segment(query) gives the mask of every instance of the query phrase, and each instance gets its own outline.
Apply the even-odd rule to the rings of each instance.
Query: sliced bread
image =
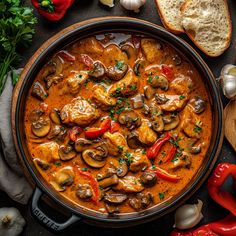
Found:
[[[182,16],[182,25],[185,31],[190,38],[203,52],[212,57],[215,57],[220,55],[229,47],[231,39],[232,31],[232,27],[230,15],[227,2],[226,0],[186,0],[181,8]]]
[[[181,13],[180,9],[185,0],[156,0],[156,3],[159,14],[162,22],[165,27],[166,28],[170,31],[174,33],[184,33],[184,30],[182,26],[182,20]]]

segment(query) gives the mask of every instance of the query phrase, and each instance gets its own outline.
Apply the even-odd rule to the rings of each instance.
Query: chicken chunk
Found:
[[[176,94],[180,95],[185,94],[189,94],[193,88],[193,82],[190,77],[184,76],[185,75],[180,75],[170,83],[170,89],[174,90],[176,93]]]
[[[126,75],[125,75],[123,79],[122,79],[118,82],[113,84],[109,91],[109,94],[110,92],[111,96],[116,97],[122,95],[130,95],[134,94],[137,90],[139,85],[139,80],[137,76],[135,76],[134,72],[131,70],[129,70]]]
[[[140,142],[142,142],[142,143],[147,145],[151,145],[156,141],[157,137],[157,134],[149,127],[151,126],[148,120],[146,119],[142,119],[142,123],[140,127],[139,128],[138,127],[136,131],[138,135]]]
[[[92,98],[96,104],[102,108],[104,110],[106,110],[110,108],[111,107],[116,105],[116,99],[114,97],[110,97],[110,96],[105,87],[101,86],[96,86],[94,90],[93,91]]]
[[[49,142],[38,145],[35,150],[35,153],[37,153],[37,156],[35,157],[39,158],[47,163],[53,162],[59,160],[60,160],[59,153],[59,146],[56,142],[52,141],[53,142]]]
[[[89,77],[87,72],[85,71],[76,72],[74,71],[65,79],[65,83],[62,89],[63,93],[66,94],[73,94],[73,95],[78,93],[81,87],[81,86],[88,78]]]
[[[126,176],[121,179],[119,179],[119,181],[117,185],[113,187],[114,190],[123,192],[128,193],[134,193],[141,192],[144,188],[137,178],[133,176]]]
[[[159,104],[161,109],[162,110],[166,111],[171,112],[178,110],[178,111],[183,109],[187,103],[188,99],[188,96],[186,95],[170,95],[158,94],[156,97],[157,104],[158,103],[162,103],[164,104]],[[165,96],[165,100],[162,99],[162,97],[164,98]]]
[[[191,138],[195,138],[199,139],[201,135],[202,129],[202,122],[196,114],[188,107],[185,108],[182,118],[181,128],[186,135]]]
[[[128,59],[126,53],[121,51],[116,45],[112,44],[108,46],[104,49],[104,50],[102,58],[103,58],[103,62],[107,67],[109,66],[113,66],[117,64],[118,63],[127,63]]]
[[[79,125],[84,126],[88,125],[92,122],[96,120],[100,115],[100,111],[92,105],[86,100],[80,97],[77,97],[70,102],[72,103],[67,104],[61,109],[60,116],[63,123],[72,124],[74,123]]]
[[[108,149],[109,154],[114,156],[118,156],[119,155],[123,152],[126,152],[128,148],[127,143],[125,138],[121,133],[117,132],[113,133],[107,132],[103,135],[103,137],[106,141]]]
[[[132,161],[129,168],[131,172],[137,172],[143,170],[147,168],[149,162],[146,156],[147,155],[142,154],[142,152],[136,152],[132,154]]]
[[[161,59],[163,55],[163,50],[161,49],[161,45],[158,41],[154,39],[150,39],[146,38],[141,40],[141,47],[144,54],[147,60],[152,63],[156,63],[160,62]]]

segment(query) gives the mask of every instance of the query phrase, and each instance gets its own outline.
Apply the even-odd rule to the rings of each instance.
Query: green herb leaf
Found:
[[[61,166],[61,162],[57,161],[55,163],[56,166]]]
[[[115,67],[120,70],[123,70],[124,64],[124,62],[122,61],[116,61]]]
[[[159,199],[162,200],[163,200],[165,196],[163,192],[162,194],[160,191],[159,195]]]
[[[178,97],[180,98],[178,99],[182,100],[186,98],[186,96],[182,95]]]
[[[196,124],[195,125],[195,126],[193,130],[194,130],[194,132],[198,133],[202,132],[202,127],[201,127]]]

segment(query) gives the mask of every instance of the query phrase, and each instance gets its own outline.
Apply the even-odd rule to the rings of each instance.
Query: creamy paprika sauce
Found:
[[[114,214],[141,211],[165,201],[176,195],[189,183],[201,166],[209,146],[212,122],[212,114],[207,91],[199,74],[191,63],[182,55],[169,45],[158,40],[140,35],[133,35],[118,33],[109,33],[80,40],[66,47],[54,55],[43,67],[35,79],[27,98],[25,116],[25,127],[28,149],[37,168],[43,177],[52,187],[66,198],[83,207],[104,213]]]

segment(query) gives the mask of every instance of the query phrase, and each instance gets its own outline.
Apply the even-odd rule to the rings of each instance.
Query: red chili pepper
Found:
[[[85,54],[80,54],[80,56],[82,60],[83,63],[90,69],[94,68],[93,67],[93,60],[91,59],[92,58]]]
[[[78,133],[79,135],[82,131],[82,129],[80,127],[76,126],[73,127],[73,128],[68,131],[69,135],[69,137],[74,143],[78,138]]]
[[[232,194],[226,191],[224,191],[220,189],[227,177],[231,175],[235,181],[236,179],[236,166],[235,164],[225,163],[220,163],[216,168],[210,178],[209,178],[207,187],[210,195],[215,201],[223,207],[227,209],[235,216],[236,216],[236,200]]]
[[[181,178],[176,175],[170,174],[166,171],[158,167],[155,167],[155,170],[153,172],[160,178],[167,181],[172,182],[177,182],[179,180],[181,180],[179,179]]]
[[[53,21],[57,21],[61,19],[65,14],[68,8],[73,4],[74,0],[31,0],[32,3],[34,7],[38,10],[39,14],[46,18],[47,19]]]
[[[111,123],[111,127],[109,132],[111,133],[115,133],[115,132],[119,131],[120,127],[120,125],[116,122],[112,121]]]
[[[104,133],[110,129],[111,125],[111,121],[109,118],[104,120],[101,123],[101,124],[99,128],[91,128],[87,129],[84,133],[87,138],[97,138],[104,134]]]
[[[75,61],[76,57],[75,59],[75,56],[71,55],[71,54],[64,50],[61,51],[56,54],[61,57],[65,60],[71,62]]]
[[[173,68],[167,65],[162,65],[161,70],[163,74],[168,78],[166,79],[173,80],[174,79],[174,75]]]
[[[146,154],[149,159],[155,159],[155,158],[158,154],[161,148],[166,142],[170,140],[171,136],[170,133],[167,133],[165,137],[159,139],[155,142],[153,146],[152,146],[147,150],[147,154]]]
[[[163,164],[164,163],[171,161],[174,157],[176,153],[177,149],[175,145],[172,145],[171,149],[170,150],[163,160]]]
[[[88,179],[90,183],[94,193],[93,197],[90,199],[97,204],[99,200],[99,188],[98,183],[94,177],[93,177],[91,173],[86,171],[82,171],[81,169],[76,166],[75,168],[74,166],[75,171],[79,173],[81,175]]]

